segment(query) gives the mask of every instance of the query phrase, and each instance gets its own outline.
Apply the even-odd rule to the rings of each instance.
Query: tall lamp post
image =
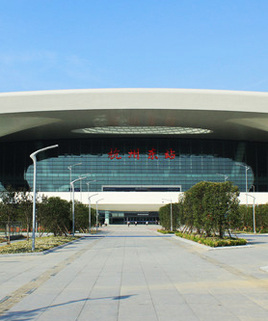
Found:
[[[94,196],[98,195],[98,193],[92,194],[94,195],[89,196],[89,187],[90,183],[95,182],[96,182],[96,180],[92,180],[87,182],[86,183],[87,187],[88,185],[88,198],[89,214],[89,232],[90,234],[91,224],[91,198]]]
[[[91,198],[98,195],[98,193],[96,193],[88,197],[88,201],[89,211],[89,232],[90,234],[91,224]]]
[[[99,215],[98,210],[98,203],[105,198],[101,198],[102,199],[98,199],[96,202],[96,226],[97,228],[99,223],[98,219]]]
[[[245,168],[245,174],[246,186],[245,190],[246,194],[246,204],[248,207],[248,196],[247,198],[248,194],[247,196],[248,188],[248,181],[247,172],[250,168],[250,167],[243,164],[237,163],[235,164],[238,166],[240,166]]]
[[[173,231],[173,224],[172,220],[173,222],[172,207],[172,199],[162,199],[163,201],[167,200],[166,201],[170,202],[170,230]]]
[[[35,249],[35,233],[36,215],[36,180],[37,176],[36,163],[36,155],[41,152],[58,147],[58,144],[54,145],[52,145],[38,150],[29,155],[31,156],[30,157],[33,161],[34,168],[33,181],[33,206],[32,233],[32,251],[36,250]]]
[[[82,204],[82,180],[80,180],[80,200]],[[78,176],[79,178],[90,175],[89,173],[85,173],[87,174],[80,175]]]
[[[77,166],[82,165],[82,162],[78,163],[77,163],[73,165],[68,166],[68,168],[70,172],[70,185],[72,181],[72,168],[76,167]],[[71,199],[71,195],[72,191],[70,189],[70,201]]]
[[[75,231],[75,214],[74,197],[74,183],[81,180],[86,178],[86,175],[85,177],[81,177],[77,179],[76,179],[71,182],[70,183],[72,191],[72,222],[73,224],[72,229],[72,233],[74,237]]]
[[[256,225],[255,210],[255,202],[256,198],[253,196],[249,194],[246,195],[253,198],[253,232],[256,233]]]
[[[88,185],[88,197],[89,195],[89,187],[90,183],[95,182],[96,182],[96,180],[92,180],[87,182],[86,183],[87,187]]]

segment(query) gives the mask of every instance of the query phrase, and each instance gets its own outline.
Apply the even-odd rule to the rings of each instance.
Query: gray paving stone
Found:
[[[0,316],[0,320],[36,320],[40,321],[69,320],[103,320],[130,321],[135,320],[160,321],[235,320],[268,320],[268,274],[265,269],[259,269],[267,265],[268,236],[262,238],[262,243],[258,242],[258,236],[250,236],[252,247],[216,251],[211,251],[206,247],[183,241],[175,237],[158,237],[154,226],[140,226],[128,228],[124,226],[110,226],[102,230],[103,237],[88,237],[45,255],[33,256],[0,257],[0,300],[7,300],[0,304],[0,309],[7,302],[11,303],[10,309]]]

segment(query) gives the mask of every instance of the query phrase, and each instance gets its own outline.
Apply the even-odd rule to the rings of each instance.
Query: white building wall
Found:
[[[98,210],[123,211],[158,211],[160,207],[172,201],[173,203],[178,202],[179,197],[184,193],[172,192],[98,192],[98,195],[93,196],[90,201],[91,201],[91,206],[95,209],[97,200],[104,199],[98,202]],[[268,203],[268,193],[248,193],[248,197],[245,193],[240,193],[240,204],[247,204],[252,205],[255,197],[255,205]],[[74,199],[88,205],[88,197],[97,193],[95,192],[89,192],[91,193],[83,192],[74,192]],[[72,194],[68,192],[56,193],[40,193],[41,195],[45,195],[49,197],[53,196],[57,196],[63,199],[70,201],[72,198]]]

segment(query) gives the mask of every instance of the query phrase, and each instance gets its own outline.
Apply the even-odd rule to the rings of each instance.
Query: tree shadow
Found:
[[[38,313],[43,312],[47,310],[59,307],[73,304],[81,302],[93,301],[98,300],[112,300],[117,301],[131,298],[131,297],[136,295],[137,294],[134,294],[130,295],[122,295],[109,297],[93,298],[85,298],[77,300],[73,300],[58,304],[51,305],[42,307],[36,309],[28,310],[15,311],[9,312],[7,311],[4,315],[0,316],[0,320],[11,321],[29,321],[34,319],[38,314]]]

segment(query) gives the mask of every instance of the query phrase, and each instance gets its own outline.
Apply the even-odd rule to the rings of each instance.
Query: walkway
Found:
[[[250,246],[243,247],[211,250],[204,246],[185,241],[173,236],[163,236],[156,233],[156,226],[136,226],[110,226],[102,228],[103,232],[101,237],[87,237],[45,255],[32,255],[0,256],[0,320],[22,320],[55,321],[61,320],[110,321],[114,320],[125,321],[138,320],[151,321],[240,320],[268,320],[268,314],[268,240],[268,236],[250,236]]]

